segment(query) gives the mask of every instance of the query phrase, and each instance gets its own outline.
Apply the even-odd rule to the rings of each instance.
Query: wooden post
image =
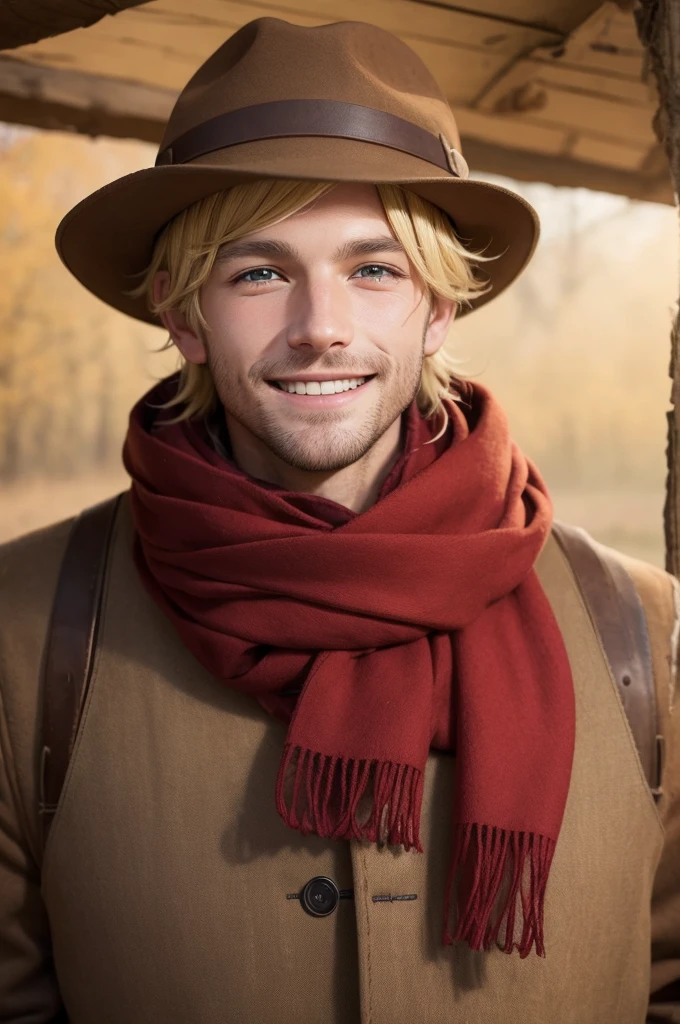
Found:
[[[656,81],[659,97],[659,105],[653,123],[656,134],[663,145],[668,158],[676,201],[680,192],[680,0],[635,0],[633,8],[638,34],[647,52],[647,72],[651,71]],[[680,573],[680,311],[677,307],[671,334],[671,353],[669,374],[671,378],[671,409],[668,413],[667,476],[664,522],[666,549],[666,569],[679,578]]]

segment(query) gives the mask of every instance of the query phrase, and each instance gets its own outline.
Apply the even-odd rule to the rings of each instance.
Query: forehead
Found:
[[[241,257],[297,258],[300,254],[299,245],[312,244],[316,250],[321,243],[324,249],[333,249],[332,259],[338,261],[352,258],[357,255],[371,255],[381,251],[399,253],[404,251],[392,232],[375,185],[343,183],[278,223],[244,234],[240,239],[220,246],[216,262],[221,263]]]
[[[288,221],[311,219],[322,216],[341,217],[349,221],[366,219],[380,221],[388,226],[383,206],[375,185],[362,183],[340,183],[289,218]]]

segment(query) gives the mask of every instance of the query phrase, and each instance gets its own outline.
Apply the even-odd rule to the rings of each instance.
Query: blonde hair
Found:
[[[193,331],[204,340],[208,326],[199,305],[200,289],[210,275],[220,245],[288,218],[334,188],[338,183],[279,179],[248,182],[205,197],[180,212],[164,226],[155,241],[151,261],[142,274],[142,283],[127,294],[137,297],[145,294],[150,311],[156,314],[173,308],[181,311]],[[429,297],[436,295],[464,304],[488,288],[475,275],[475,264],[488,258],[467,250],[457,238],[453,224],[442,210],[399,185],[376,184],[389,225],[421,279]],[[461,386],[456,359],[448,349],[448,338],[435,354],[424,357],[416,405],[426,419],[442,411],[444,432],[448,417],[441,398],[455,394]],[[167,406],[185,406],[173,422],[209,414],[217,403],[217,395],[208,364],[189,363],[180,357],[179,391]],[[170,289],[161,303],[153,300],[153,282],[157,271],[169,271]],[[169,336],[165,349],[174,344]]]

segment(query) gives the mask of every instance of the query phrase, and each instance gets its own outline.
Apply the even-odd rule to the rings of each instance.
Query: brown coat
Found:
[[[69,524],[59,524],[0,549],[0,747],[4,764],[0,778],[0,1023],[36,1024],[56,1020],[62,998],[72,1024],[420,1024],[640,1024],[644,1021],[680,1021],[680,712],[671,713],[676,684],[669,667],[674,618],[672,581],[662,570],[620,557],[635,579],[650,625],[659,708],[667,750],[662,800],[654,805],[613,680],[564,555],[551,537],[536,566],[566,640],[576,691],[576,747],[567,807],[548,885],[545,926],[547,957],[471,952],[463,942],[445,949],[439,941],[455,758],[435,753],[428,760],[423,811],[424,855],[302,836],[283,825],[274,808],[274,786],[285,730],[252,700],[221,685],[196,663],[139,584],[130,557],[131,523],[124,502],[114,540],[99,652],[73,757],[40,874],[36,799],[38,682],[45,625]],[[354,894],[324,918],[307,915],[294,895],[315,875],[327,875]],[[665,986],[667,1003],[648,1010],[649,994]],[[374,900],[385,895],[416,895],[409,901]]]

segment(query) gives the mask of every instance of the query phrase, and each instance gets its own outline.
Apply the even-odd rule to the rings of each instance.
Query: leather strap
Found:
[[[65,778],[89,681],[96,644],[105,568],[113,525],[122,495],[118,495],[82,512],[74,523],[62,561],[53,604],[42,665],[42,739],[40,765],[39,813],[41,824],[41,842],[44,849]]]
[[[598,632],[636,744],[645,776],[656,800],[660,797],[663,750],[663,738],[658,732],[656,694],[649,636],[645,613],[632,578],[606,548],[594,540],[583,529],[554,521],[553,533],[569,561],[594,625]]]
[[[156,166],[188,163],[208,153],[235,145],[259,140],[297,136],[316,136],[346,138],[383,145],[415,156],[459,177],[466,177],[467,166],[455,149],[456,160],[448,159],[443,139],[418,125],[395,115],[370,107],[332,100],[299,99],[274,101],[245,107],[219,115],[189,129],[160,151],[155,162]]]

